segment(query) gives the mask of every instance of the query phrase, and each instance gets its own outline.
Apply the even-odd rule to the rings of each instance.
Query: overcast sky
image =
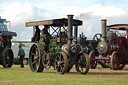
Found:
[[[13,39],[18,40],[30,40],[32,36],[32,27],[30,28],[25,27],[25,22],[39,20],[43,20],[59,18],[66,18],[68,14],[73,14],[74,16],[74,18],[79,19],[83,21],[83,25],[80,28],[79,33],[84,32],[84,33],[87,38],[91,38],[97,33],[101,33],[101,19],[107,19],[107,23],[108,25],[113,24],[125,23],[126,25],[128,22],[128,8],[127,6],[128,0],[0,0],[0,14],[1,18],[5,18],[9,21],[11,21],[11,31],[16,31],[18,36],[15,38]]]

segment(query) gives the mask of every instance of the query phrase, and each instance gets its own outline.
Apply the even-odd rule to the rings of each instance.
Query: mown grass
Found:
[[[26,65],[25,68],[20,68],[20,66],[18,65],[13,65],[13,67],[11,68],[3,69],[2,65],[1,67],[0,65],[0,85],[128,85],[128,66],[123,70],[114,71],[108,68],[106,68],[104,69],[99,66],[98,65],[97,69],[91,69],[87,75],[82,75],[76,72],[74,67],[71,71],[72,72],[67,73],[63,75],[58,74],[52,69],[48,70],[44,70],[44,72],[38,73],[34,73],[30,71],[29,66]]]

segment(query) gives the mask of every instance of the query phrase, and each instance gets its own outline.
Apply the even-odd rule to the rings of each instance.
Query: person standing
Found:
[[[21,66],[19,67],[24,68],[23,60],[25,55],[25,53],[20,44],[19,46],[19,50],[17,58],[18,58],[19,55],[20,57],[20,64]]]

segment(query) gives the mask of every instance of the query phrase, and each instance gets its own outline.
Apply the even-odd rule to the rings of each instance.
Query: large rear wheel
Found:
[[[41,51],[42,53],[41,46],[37,44],[33,44],[30,50],[29,55],[29,65],[32,72],[42,72],[44,68],[43,64],[42,63],[42,55]]]
[[[12,66],[14,58],[13,51],[12,52],[11,48],[4,48],[4,50],[2,52],[2,59],[1,60],[3,61],[1,61],[4,68],[10,67],[9,68]]]
[[[76,67],[76,71],[82,74],[84,74],[88,73],[90,67],[89,60],[89,56],[87,54],[83,53],[79,55],[77,59],[77,62],[75,66]]]
[[[58,53],[57,53],[55,61],[55,68],[58,73],[63,74],[67,71],[68,65],[68,59],[66,53],[62,52]]]

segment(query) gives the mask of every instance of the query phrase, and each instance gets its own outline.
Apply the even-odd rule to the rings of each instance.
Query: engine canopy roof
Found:
[[[128,24],[116,24],[112,25],[108,25],[107,28],[107,29],[111,29],[120,30],[128,30]]]
[[[68,19],[67,18],[63,18],[61,19],[55,19],[49,20],[37,21],[27,22],[25,23],[26,27],[35,26],[45,25],[57,27],[58,26],[63,26],[65,23],[65,26],[68,26]],[[73,26],[81,26],[83,22],[80,20],[73,19]]]

